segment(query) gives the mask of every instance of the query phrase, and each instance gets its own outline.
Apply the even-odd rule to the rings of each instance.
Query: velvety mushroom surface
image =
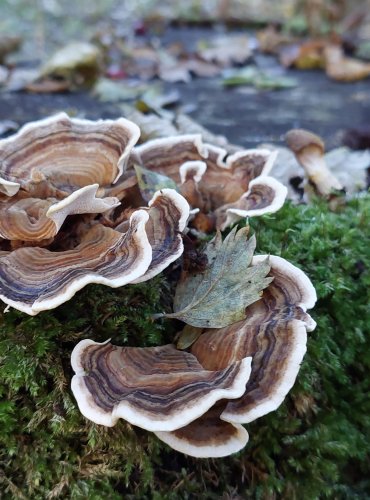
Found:
[[[182,196],[172,190],[167,190],[155,194],[149,208],[134,211],[123,232],[96,223],[83,233],[80,243],[74,249],[56,252],[45,248],[27,247],[17,249],[0,256],[0,298],[6,303],[20,310],[32,315],[44,310],[53,308],[68,300],[80,289],[90,283],[101,283],[115,288],[137,280],[145,281],[158,273],[181,254],[183,249],[180,231],[184,228],[189,212],[188,204]]]
[[[72,354],[72,366],[76,374],[72,381],[72,388],[80,409],[85,416],[96,423],[112,427],[120,417],[135,425],[151,431],[170,431],[184,426],[201,416],[219,400],[225,398],[232,399],[242,395],[249,377],[251,358],[247,358],[230,365],[222,370],[213,371],[205,370],[192,354],[178,350],[172,344],[154,348],[135,348],[114,346],[108,343],[99,344],[90,340],[84,340],[77,345]]]
[[[287,192],[286,187],[268,175],[272,167],[276,156],[274,152],[262,149],[240,151],[228,157],[224,149],[208,144],[202,143],[201,136],[196,134],[156,139],[134,148],[131,161],[138,163],[147,169],[168,176],[180,185],[180,191],[185,197],[193,208],[198,208],[203,214],[212,214],[215,210],[216,220],[216,226],[223,229],[240,218],[274,212],[280,209],[285,200]]]
[[[158,437],[179,451],[196,456],[221,456],[229,449],[231,453],[238,450],[243,438],[235,441],[235,436],[240,436],[238,424],[250,422],[278,408],[295,382],[302,360],[306,351],[307,331],[312,331],[316,325],[306,311],[314,306],[316,299],[316,293],[308,277],[300,269],[280,257],[270,255],[271,275],[274,279],[264,292],[262,298],[246,309],[246,319],[221,329],[213,329],[205,330],[192,346],[190,351],[206,370],[221,370],[247,356],[252,356],[252,371],[244,393],[241,397],[225,403],[223,407],[211,410],[190,425],[173,433],[157,433]],[[255,264],[266,258],[266,254],[254,257],[253,262]],[[195,441],[194,435],[202,434],[202,439]],[[215,431],[220,441],[215,438],[211,429]],[[225,426],[226,423],[232,424],[234,428]],[[211,450],[212,455],[207,455]]]
[[[140,132],[136,124],[126,119],[93,121],[69,118],[64,112],[51,117],[25,125],[17,134],[1,141],[0,146],[0,178],[7,183],[12,182],[33,195],[63,197],[78,188],[93,184],[103,186],[115,182],[124,169],[132,148],[139,138]],[[8,187],[9,193],[9,184],[0,184]]]
[[[135,184],[129,179],[118,180],[122,176],[133,147],[139,136],[139,128],[127,119],[93,121],[73,119],[62,113],[55,116],[25,125],[17,134],[0,142],[0,297],[5,303],[31,315],[56,307],[70,298],[80,289],[91,282],[116,287],[135,281],[144,281],[156,275],[182,254],[183,248],[181,233],[185,228],[189,215],[189,206],[185,199],[173,189],[165,189],[154,194],[147,207],[140,197],[134,200],[126,199],[128,190]]]

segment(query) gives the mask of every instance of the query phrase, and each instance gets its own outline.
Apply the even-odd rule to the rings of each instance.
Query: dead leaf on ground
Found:
[[[7,55],[16,51],[19,50],[20,47],[22,43],[22,39],[20,37],[16,36],[5,35],[1,35],[0,38],[0,63],[3,63]]]
[[[94,87],[93,93],[100,101],[105,102],[113,102],[126,101],[136,99],[142,95],[148,88],[147,84],[138,85],[138,82],[134,85],[129,85],[126,81],[121,82],[121,81],[112,80],[105,78],[100,78]]]
[[[198,55],[206,61],[215,62],[222,67],[230,66],[235,63],[240,64],[244,63],[252,55],[252,51],[249,39],[246,35],[226,35],[224,36],[217,37],[211,40],[203,41],[198,44]]]
[[[336,45],[330,45],[326,47],[324,52],[326,64],[326,73],[329,78],[339,81],[346,82],[352,82],[364,79],[370,76],[370,63],[364,62],[344,55],[341,47]]]
[[[61,93],[69,91],[70,87],[69,83],[64,80],[58,80],[50,79],[46,78],[39,81],[32,82],[25,84],[22,90],[32,93]]]
[[[308,41],[285,46],[279,51],[279,61],[285,68],[292,67],[303,70],[310,69],[325,68],[325,63],[324,50],[328,42],[324,40],[308,40]]]
[[[265,90],[273,90],[288,89],[297,86],[297,81],[293,78],[282,75],[277,75],[263,71],[253,66],[249,66],[235,70],[228,70],[225,74],[223,81],[224,85],[229,87],[233,86],[248,85],[252,85],[258,89]]]
[[[153,113],[147,114],[144,113],[127,104],[120,104],[119,108],[125,117],[135,122],[139,126],[141,131],[140,142],[145,142],[152,139],[171,136],[179,133],[176,127],[168,117],[163,117]]]
[[[279,32],[274,26],[268,26],[267,28],[257,31],[256,34],[259,46],[259,50],[264,53],[277,55],[283,46],[296,44],[297,40],[293,37],[284,33]]]
[[[40,76],[40,73],[38,69],[28,68],[15,68],[10,71],[6,82],[4,86],[6,91],[12,92],[16,92],[22,90],[27,86],[37,81]]]
[[[266,277],[270,269],[268,259],[255,266],[250,266],[256,244],[255,236],[247,239],[249,228],[243,228],[238,231],[235,227],[223,241],[220,231],[216,236],[207,246],[205,252],[208,259],[208,266],[203,273],[191,274],[185,273],[176,288],[173,313],[159,316],[179,319],[192,326],[200,328],[221,328],[245,318],[245,310],[247,306],[260,299],[263,290],[273,280]]]
[[[46,62],[41,71],[41,77],[66,81],[69,85],[71,89],[83,87],[90,87],[95,83],[101,72],[102,64],[102,57],[99,48],[89,43],[81,42],[75,42],[67,45],[59,50]]]

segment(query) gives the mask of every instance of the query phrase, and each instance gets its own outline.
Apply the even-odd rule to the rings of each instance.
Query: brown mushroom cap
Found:
[[[316,149],[319,153],[324,154],[325,150],[325,145],[321,138],[317,135],[309,131],[302,129],[292,129],[285,135],[285,139],[289,148],[297,155],[300,155],[304,150],[308,148],[312,149]]]
[[[179,351],[172,345],[148,348],[135,348],[114,346],[108,343],[99,344],[91,340],[83,340],[75,347],[71,358],[72,366],[76,374],[72,380],[72,389],[83,415],[96,423],[113,427],[119,418],[123,418],[132,424],[153,431],[171,431],[185,426],[202,415],[222,398],[232,399],[243,394],[250,372],[251,358],[244,359],[222,370],[216,371],[205,370],[193,355],[185,351]]]
[[[200,135],[188,135],[153,140],[134,148],[132,158],[146,168],[168,176],[181,185],[181,191],[194,209],[198,208],[204,214],[216,212],[217,226],[223,229],[234,221],[244,217],[277,211],[283,205],[287,192],[286,188],[268,175],[276,156],[275,152],[262,149],[255,149],[239,151],[228,157],[226,150],[217,146],[202,143]]]
[[[124,169],[132,148],[139,138],[140,130],[135,124],[126,119],[93,121],[69,118],[64,112],[52,117],[27,124],[16,134],[0,141],[0,174],[2,190],[8,190],[9,195],[15,194],[17,184],[35,197],[56,196],[61,198],[79,188],[97,183],[101,186],[108,185],[116,181]]]
[[[147,272],[132,282],[139,283],[150,279],[158,274],[170,264],[182,255],[183,251],[183,242],[181,234],[185,229],[189,215],[189,206],[184,197],[172,189],[162,189],[156,193],[150,202],[148,211],[149,219],[146,225],[146,231],[149,242],[152,248],[152,260]]]
[[[330,195],[333,190],[342,190],[343,186],[328,168],[324,159],[324,155],[325,149],[324,144],[320,137],[308,131],[301,129],[293,129],[286,134],[286,141],[291,150],[295,153],[297,159],[304,169],[308,178],[320,195],[325,196]]]
[[[129,230],[124,234],[97,224],[87,231],[79,245],[71,250],[55,252],[42,248],[30,247],[17,249],[10,253],[0,257],[0,299],[13,307],[29,314],[34,315],[43,310],[51,309],[70,299],[75,293],[89,283],[99,283],[114,287],[118,287],[130,282],[145,273],[151,261],[152,255],[152,250],[145,231],[145,225],[149,217],[146,211],[138,210],[131,216]]]
[[[271,269],[270,274],[274,279],[264,292],[261,300],[248,307],[246,319],[222,329],[209,330],[202,334],[192,346],[191,351],[205,368],[212,370],[221,369],[246,356],[252,356],[252,374],[247,384],[245,394],[240,398],[227,404],[220,418],[233,423],[247,423],[277,408],[293,385],[306,349],[306,330],[313,330],[316,324],[305,311],[314,305],[316,298],[316,293],[310,281],[302,271],[280,257],[270,256]],[[261,262],[266,256],[254,257],[253,263]]]
[[[249,438],[248,433],[242,425],[229,423],[220,419],[220,415],[225,407],[225,402],[214,406],[202,416],[197,419],[186,426],[171,432],[155,432],[157,437],[177,451],[198,458],[216,458],[228,456],[241,450],[247,443]]]

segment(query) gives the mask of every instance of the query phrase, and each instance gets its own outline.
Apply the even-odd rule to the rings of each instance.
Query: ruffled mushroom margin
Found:
[[[195,457],[222,457],[237,452],[245,446],[248,440],[248,433],[241,424],[250,422],[278,408],[295,382],[306,349],[307,331],[312,331],[316,325],[306,311],[315,305],[316,293],[308,277],[299,269],[281,257],[270,256],[272,282],[259,301],[247,308],[247,318],[222,329],[207,329],[192,346],[190,352],[177,350],[173,345],[151,348],[126,348],[84,340],[77,345],[72,354],[72,366],[76,373],[72,382],[72,388],[80,409],[84,416],[99,424],[113,426],[120,417],[132,424],[154,432],[160,439],[176,450]],[[254,257],[252,265],[267,257],[262,255]]]

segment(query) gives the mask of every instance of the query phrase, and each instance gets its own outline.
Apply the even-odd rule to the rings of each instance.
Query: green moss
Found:
[[[318,323],[317,329],[309,335],[308,350],[295,386],[279,410],[247,426],[251,441],[239,455],[217,460],[195,460],[172,451],[152,435],[120,421],[114,428],[108,429],[87,422],[79,413],[69,388],[71,373],[69,358],[74,345],[83,338],[107,340],[126,345],[154,345],[167,343],[176,329],[170,322],[150,322],[150,314],[169,308],[170,291],[164,278],[115,290],[98,286],[89,286],[60,308],[31,318],[14,310],[0,317],[0,497],[5,498],[90,498],[166,499],[273,498],[299,499],[340,498],[362,499],[370,497],[370,396],[370,339],[367,327],[370,254],[366,232],[369,226],[369,197],[351,201],[340,213],[331,213],[321,201],[307,207],[287,205],[277,214],[254,219],[250,224],[257,235],[259,252],[281,255],[300,267],[308,274],[316,287],[319,299],[312,315]]]

